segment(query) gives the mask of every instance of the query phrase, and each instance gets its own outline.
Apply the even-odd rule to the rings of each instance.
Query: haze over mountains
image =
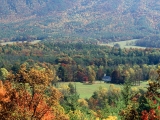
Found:
[[[14,40],[33,39],[42,39],[50,37],[54,38],[65,39],[89,39],[103,41],[116,41],[130,39],[136,39],[143,38],[149,36],[159,35],[160,23],[160,1],[154,0],[17,0],[0,0],[0,22],[0,39]]]

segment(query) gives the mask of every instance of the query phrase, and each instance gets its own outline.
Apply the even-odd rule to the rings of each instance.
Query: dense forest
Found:
[[[98,120],[102,119],[109,120],[113,119],[114,120],[156,120],[160,119],[159,93],[160,85],[159,81],[160,77],[159,63],[160,49],[122,49],[114,47],[102,46],[96,45],[89,42],[88,43],[78,42],[74,43],[49,41],[44,41],[36,44],[26,43],[17,43],[10,45],[0,46],[0,67],[1,65],[0,74],[0,118],[7,119],[22,119],[59,120]],[[101,80],[104,74],[111,76],[111,83],[123,84],[122,89],[117,88],[112,85],[108,88],[99,88],[99,90],[95,91],[91,97],[87,99],[83,98],[80,98],[75,86],[71,83],[61,88],[57,88],[57,82],[84,82],[93,84],[97,81]],[[134,85],[137,85],[135,81],[149,80],[149,87],[145,90],[137,90],[130,88]]]
[[[140,80],[146,80],[150,79],[154,76],[155,79],[156,71],[160,58],[160,49],[122,49],[114,47],[101,46],[90,43],[91,42],[85,43],[81,42],[73,43],[63,42],[45,41],[36,44],[24,43],[16,43],[12,45],[0,46],[0,66],[7,69],[9,71],[11,70],[16,73],[20,65],[25,62],[31,62],[31,61],[35,62],[46,63],[51,64],[51,66],[56,66],[56,70],[58,75],[62,81],[77,81],[81,82],[88,78],[91,75],[93,79],[92,81],[101,80],[104,74],[111,76],[118,75],[116,78],[118,80],[112,80],[116,82],[116,83],[123,82],[122,76],[126,72]],[[133,81],[136,78],[132,77]],[[116,77],[111,77],[114,78]]]

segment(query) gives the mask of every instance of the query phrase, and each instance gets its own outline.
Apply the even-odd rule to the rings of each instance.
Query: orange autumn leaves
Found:
[[[4,89],[2,81],[0,81],[0,99],[3,99],[4,95],[5,97],[6,91],[5,89]]]
[[[14,119],[29,119],[34,120],[32,119],[45,120],[51,120],[55,119],[58,120],[60,116],[56,116],[57,111],[58,112],[62,114],[66,120],[67,120],[67,116],[61,111],[58,109],[60,105],[59,104],[59,100],[62,96],[62,95],[57,89],[50,86],[51,81],[54,79],[54,74],[51,70],[47,68],[39,70],[38,70],[34,68],[27,69],[25,65],[22,65],[18,73],[14,75],[10,74],[7,80],[3,83],[0,80],[0,118],[5,119],[3,120]],[[55,109],[56,107],[57,105],[57,109]]]
[[[45,102],[45,101],[41,95],[36,93],[36,94],[33,95],[35,96],[31,96],[28,92],[23,90],[22,91],[18,91],[15,89],[13,89],[7,90],[4,85],[4,87],[1,87],[0,96],[0,105],[1,105],[0,109],[1,113],[0,117],[5,119],[9,118],[10,119],[15,119],[19,118],[19,119],[23,118],[30,119],[30,118],[37,119],[47,120],[50,119],[50,120],[54,119],[54,115],[51,109]],[[6,83],[4,84],[8,84],[10,83]]]

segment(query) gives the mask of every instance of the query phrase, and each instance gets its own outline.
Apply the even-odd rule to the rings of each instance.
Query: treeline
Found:
[[[139,46],[153,48],[160,48],[160,37],[156,35],[152,36],[144,37],[144,38],[137,41],[136,42],[136,46]]]
[[[123,49],[111,47],[95,45],[90,43],[85,44],[80,42],[76,43],[72,43],[47,41],[48,42],[38,43],[39,44],[21,43],[14,44],[12,45],[0,46],[0,64],[1,68],[5,68],[9,71],[17,72],[20,65],[25,62],[33,62],[48,63],[51,65],[55,65],[56,67],[57,74],[62,81],[77,81],[81,82],[84,81],[88,81],[92,82],[96,80],[102,80],[102,78],[105,74],[112,77],[112,83],[123,83],[125,75],[129,76],[133,80],[147,80],[157,76],[155,71],[159,63],[160,57],[160,50],[150,49],[141,50],[143,49]]]

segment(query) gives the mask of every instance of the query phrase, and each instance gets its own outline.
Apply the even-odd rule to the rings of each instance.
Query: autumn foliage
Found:
[[[142,111],[142,114],[141,119],[144,120],[159,120],[159,118],[156,114],[155,110],[153,109],[151,109],[148,113],[146,110]]]
[[[59,100],[62,96],[62,94],[55,88],[50,85],[50,83],[53,79],[53,77],[54,73],[50,70],[47,68],[39,70],[38,70],[34,68],[27,69],[25,65],[22,65],[18,73],[14,75],[15,74],[10,74],[7,80],[3,83],[0,80],[0,118],[4,120],[12,119],[13,120],[19,119],[42,120],[52,120],[57,119],[55,120],[62,119],[62,118],[66,120],[68,119],[67,115],[64,114],[64,112],[59,104]]]

